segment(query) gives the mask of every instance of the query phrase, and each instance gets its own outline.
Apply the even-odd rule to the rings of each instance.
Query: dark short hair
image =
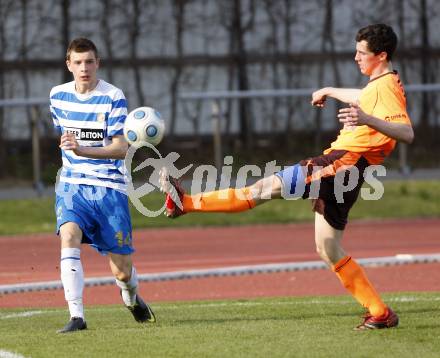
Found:
[[[398,41],[397,36],[391,27],[387,25],[383,24],[373,24],[360,29],[356,36],[356,41],[359,42],[365,40],[368,45],[368,49],[376,55],[382,52],[387,52],[387,60],[391,61],[394,53],[397,46]]]
[[[86,38],[81,37],[75,39],[71,41],[67,49],[66,54],[66,60],[70,60],[70,55],[72,51],[80,53],[84,52],[93,51],[95,55],[96,58],[98,58],[98,52],[97,48],[94,43],[90,40]]]

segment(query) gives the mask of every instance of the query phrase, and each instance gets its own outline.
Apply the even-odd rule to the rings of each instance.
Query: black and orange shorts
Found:
[[[359,153],[350,152],[345,150],[334,150],[335,151],[316,157],[306,159],[293,166],[288,167],[275,174],[280,178],[283,184],[283,192],[282,194],[285,199],[312,199],[312,209],[322,214],[328,223],[334,228],[338,230],[344,230],[348,220],[348,215],[351,208],[356,201],[358,197],[360,189],[364,181],[364,171],[369,164],[365,158]]]

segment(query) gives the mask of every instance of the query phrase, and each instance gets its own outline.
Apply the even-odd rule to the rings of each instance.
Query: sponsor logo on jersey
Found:
[[[103,129],[83,129],[81,130],[80,139],[83,140],[103,140],[104,138],[104,133]]]
[[[399,119],[405,118],[408,117],[404,114],[395,114],[397,115],[387,116],[386,115],[385,120],[388,121],[393,121]]]
[[[80,139],[80,132],[81,130],[76,128],[66,127],[65,128],[65,132],[67,133],[71,133],[75,134],[75,139]]]
[[[104,130],[102,129],[81,128],[65,128],[66,133],[67,132],[74,133],[77,140],[88,141],[96,141],[103,140],[104,138]]]

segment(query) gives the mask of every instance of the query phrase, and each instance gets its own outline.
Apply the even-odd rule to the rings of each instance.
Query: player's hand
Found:
[[[79,145],[75,137],[75,134],[70,132],[67,132],[63,134],[60,139],[60,143],[59,147],[64,150],[72,150],[74,151],[78,149],[79,147]]]
[[[314,92],[313,91],[311,103],[313,106],[322,107],[320,108],[324,107],[327,98],[326,89],[327,88],[323,88]]]
[[[368,117],[366,113],[362,111],[358,103],[350,104],[350,107],[343,108],[339,110],[338,118],[340,122],[344,124],[344,128],[349,129],[354,129],[358,126],[367,124]]]

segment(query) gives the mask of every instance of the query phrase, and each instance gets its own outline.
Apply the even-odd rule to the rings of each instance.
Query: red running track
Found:
[[[138,273],[148,273],[254,264],[311,261],[320,260],[314,249],[312,224],[298,224],[231,227],[157,229],[136,231],[134,236],[136,251],[133,257]],[[144,298],[152,302],[187,300],[241,298],[276,296],[346,294],[338,280],[329,270],[307,271],[266,274],[144,283],[139,287]],[[401,221],[357,221],[351,223],[347,228],[343,244],[347,252],[356,258],[391,256],[398,254],[419,254],[440,253],[440,218]],[[56,235],[30,235],[24,236],[0,237],[0,285],[16,283],[59,280],[59,244]],[[440,264],[415,264],[382,268],[366,268],[369,278],[380,292],[413,291],[440,291]],[[62,290],[2,295],[0,299],[0,307],[21,307],[65,306]],[[111,276],[107,259],[85,246],[81,253],[86,277]],[[119,291],[113,286],[86,288],[84,298],[86,304],[112,304],[120,302]]]

